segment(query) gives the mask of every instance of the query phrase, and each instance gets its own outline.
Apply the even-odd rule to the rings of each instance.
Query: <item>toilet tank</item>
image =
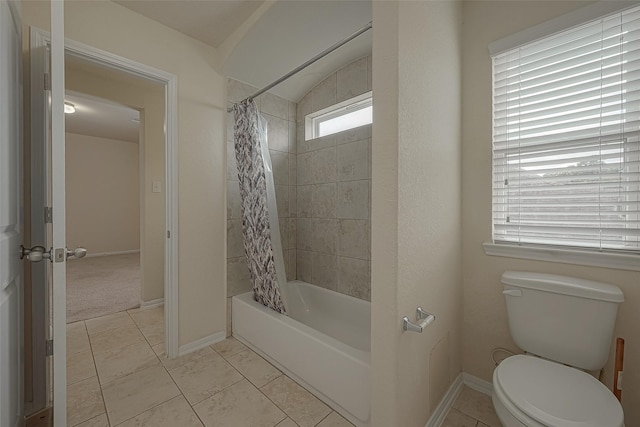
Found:
[[[623,293],[617,286],[570,277],[548,274],[512,271],[506,271],[502,277],[511,337],[520,348],[530,353],[565,364],[587,370],[599,370],[604,366],[608,358],[618,306],[624,299]]]

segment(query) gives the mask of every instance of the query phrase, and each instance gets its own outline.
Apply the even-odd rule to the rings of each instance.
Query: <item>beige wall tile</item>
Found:
[[[313,88],[311,93],[312,95],[312,111],[318,111],[336,103],[336,74],[334,73],[329,76]]]
[[[227,258],[234,258],[244,256],[243,236],[242,227],[242,219],[233,219],[231,220],[227,220]]]
[[[183,396],[178,396],[153,408],[121,424],[120,427],[137,427],[142,426],[165,427],[199,427],[203,426],[199,419],[191,407],[187,402]]]
[[[289,155],[290,154],[273,150],[269,150],[273,171],[274,183],[277,185],[289,185]]]
[[[312,216],[315,218],[336,218],[337,200],[337,184],[333,181],[332,183],[318,184],[314,185],[312,191]]]
[[[288,106],[288,120],[294,122],[296,121],[297,109],[297,103],[289,101]]]
[[[305,218],[313,216],[313,195],[314,185],[300,185],[296,187],[297,211],[297,218]]]
[[[289,217],[295,217],[297,214],[297,187],[293,185],[289,186]]]
[[[236,103],[248,97],[254,93],[257,89],[254,87],[238,81],[233,79],[228,79],[227,84],[227,97],[229,102]]]
[[[305,116],[312,112],[312,96],[311,91],[301,99],[297,104],[296,121],[301,122],[299,121],[304,121]]]
[[[227,296],[229,297],[250,291],[252,287],[249,271],[245,255],[241,257],[231,258],[227,259]]]
[[[289,130],[289,126],[287,121],[273,116],[264,115],[265,119],[267,120],[268,142],[269,149],[275,150],[283,152],[288,152],[289,142],[288,132]]]
[[[297,241],[296,248],[304,250],[313,250],[313,225],[314,219],[300,218],[297,221]]]
[[[276,193],[276,197],[278,213],[278,217],[285,218],[290,216],[289,209],[289,186],[285,185],[276,185],[275,187]]]
[[[339,145],[371,138],[371,125],[366,125],[347,130],[336,134],[335,137],[338,145]]]
[[[341,102],[343,101],[364,93],[368,91],[367,64],[367,56],[361,59],[353,62],[341,69],[337,71],[337,102]]]
[[[363,180],[369,179],[370,174],[369,139],[366,139],[338,146],[337,151],[338,172],[337,179],[340,181]]]
[[[313,183],[322,183],[335,182],[337,176],[336,153],[336,147],[330,147],[325,149],[312,152],[312,165]]]
[[[360,180],[360,181],[338,182],[338,193],[337,218],[354,219],[369,219],[370,213],[369,188],[369,180]]]
[[[261,108],[261,112],[273,116],[277,117],[284,120],[288,120],[289,112],[289,101],[268,92],[260,95],[261,101],[260,106]]]
[[[336,146],[337,142],[337,138],[336,134],[332,134],[318,138],[307,140],[304,139],[304,134],[302,140],[298,140],[297,149],[298,149],[298,153],[302,153],[320,150]]]
[[[74,426],[80,423],[91,419],[100,414],[105,412],[105,408],[99,383],[97,377],[93,377],[78,382],[67,387],[67,425]]]
[[[241,218],[241,199],[239,185],[239,181],[227,181],[227,219],[236,219]]]
[[[289,157],[289,184],[294,186],[297,185],[297,156],[292,154]]]
[[[294,154],[298,153],[297,152],[297,126],[295,120],[288,122],[288,142],[289,140],[288,149],[289,153]]]
[[[332,410],[306,390],[287,377],[281,376],[260,389],[261,391],[301,427],[311,427],[316,425],[332,411]]]
[[[296,254],[297,259],[296,268],[296,273],[297,279],[308,283],[312,283],[312,252],[303,250],[297,249]]]
[[[369,301],[371,300],[370,261],[361,260],[352,258],[338,257],[338,283],[337,288],[338,292]]]
[[[289,251],[289,261],[286,272],[288,281],[295,280],[297,277],[297,250],[293,249]]]
[[[296,248],[297,232],[297,219],[295,218],[289,218],[288,221],[289,233],[288,231],[289,241],[289,248],[294,249]]]
[[[284,250],[288,250],[289,248],[289,218],[279,218],[279,224],[280,234],[282,246]]]
[[[110,422],[115,425],[144,412],[179,395],[179,390],[162,366],[158,365],[135,373],[114,381],[103,386],[104,399]]]
[[[283,374],[281,372],[261,357],[251,350],[248,349],[244,351],[227,358],[227,361],[255,386],[259,388]]]
[[[314,179],[313,173],[312,162],[312,153],[297,154],[297,185],[305,185],[312,184]]]
[[[330,219],[313,219],[313,238],[312,247],[314,251],[330,254],[335,254],[337,246],[338,220]]]
[[[246,426],[259,427],[272,427],[287,416],[282,411],[245,379],[194,406],[195,411],[208,427]]]
[[[226,161],[227,167],[227,180],[233,180],[238,181],[238,173],[236,156],[233,142],[228,142],[227,145],[227,163]]]
[[[230,141],[233,142],[234,140],[235,115],[233,111],[227,113],[227,122],[226,133],[226,141]],[[229,102],[227,104],[227,109],[232,108],[236,104]]]
[[[312,254],[312,284],[336,291],[337,289],[337,259],[336,255],[332,255],[314,252]]]
[[[367,59],[367,88],[370,92],[372,89],[372,57],[370,54]]]
[[[370,222],[366,220],[339,219],[338,246],[337,251],[338,255],[354,258],[363,259],[370,259]]]

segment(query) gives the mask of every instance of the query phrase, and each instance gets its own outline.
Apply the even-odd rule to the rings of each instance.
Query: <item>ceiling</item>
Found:
[[[235,46],[220,70],[227,76],[259,88],[266,86],[329,47],[357,31],[372,20],[372,0],[278,0],[271,5]],[[264,0],[167,0],[163,1],[143,0],[114,0],[119,4],[180,32],[214,47],[218,47],[263,4]],[[371,53],[372,38],[370,30],[329,55],[271,90],[270,92],[292,101],[297,102],[315,85],[332,72],[359,58]]]
[[[129,9],[214,47],[219,47],[222,42],[262,4],[264,0],[165,0],[161,1],[139,0],[115,0],[115,2]]]
[[[65,124],[66,132],[97,137],[139,143],[139,111],[123,105],[99,98],[67,90],[65,97],[65,102],[71,102],[76,107],[76,112],[72,114],[65,114]]]
[[[326,49],[354,33],[372,21],[372,6],[370,0],[346,0],[336,1],[324,0],[288,1],[280,0],[268,9],[260,19],[237,45],[223,66],[223,72],[228,76],[256,87],[263,87],[271,83]],[[371,53],[372,39],[372,31],[368,31],[271,90],[270,92],[295,102],[299,101],[312,87],[331,73],[355,60]]]

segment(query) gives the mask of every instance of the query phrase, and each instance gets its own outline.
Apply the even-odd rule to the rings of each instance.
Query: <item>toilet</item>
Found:
[[[527,354],[511,356],[502,361],[494,371],[492,401],[499,419],[505,427],[624,427],[622,407],[611,391],[586,371],[599,371],[608,360],[618,306],[625,299],[622,291],[613,285],[564,276],[526,272],[506,271],[502,277],[510,332],[514,342]]]

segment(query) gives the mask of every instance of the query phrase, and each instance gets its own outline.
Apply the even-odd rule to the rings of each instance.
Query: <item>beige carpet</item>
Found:
[[[93,257],[68,261],[67,266],[67,323],[93,318],[134,308],[139,306],[140,298],[140,260],[139,253],[129,254]]]

